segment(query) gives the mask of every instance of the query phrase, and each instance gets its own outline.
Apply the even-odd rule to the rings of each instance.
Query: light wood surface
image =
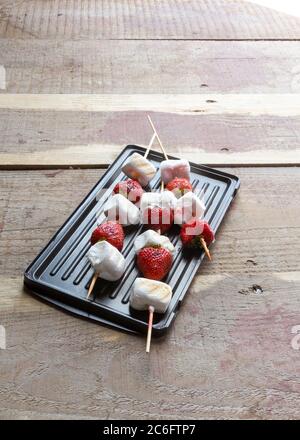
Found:
[[[292,327],[300,324],[300,225],[299,220],[300,146],[300,18],[243,0],[95,0],[0,0],[0,210],[0,324],[6,327],[6,350],[0,349],[0,419],[126,418],[157,419],[225,418],[254,419],[300,419],[299,351],[292,348]],[[24,270],[100,177],[107,166],[127,143],[147,146],[152,135],[145,116],[151,116],[169,155],[217,166],[241,176],[241,190],[220,229],[213,249],[213,262],[205,261],[195,279],[172,329],[164,339],[152,341],[150,356],[145,354],[145,340],[80,320],[42,303],[23,292],[22,279]],[[4,67],[6,83],[3,88]]]
[[[266,136],[259,138],[260,147],[258,150],[256,142],[252,142],[249,149],[232,152],[227,145],[219,147],[217,151],[214,144],[212,151],[207,151],[205,135],[198,137],[192,136],[197,145],[196,153],[190,143],[188,149],[178,147],[182,156],[202,163],[223,165],[256,164],[275,165],[279,164],[296,165],[300,164],[300,152],[297,140],[293,149],[290,148],[290,142],[294,143],[294,138],[298,139],[298,132],[289,131],[284,125],[287,120],[289,125],[295,123],[298,127],[300,114],[300,94],[238,94],[146,95],[103,95],[17,94],[0,94],[0,110],[22,112],[20,116],[23,122],[24,112],[32,112],[35,118],[38,112],[49,112],[55,113],[60,125],[63,119],[56,112],[70,113],[79,112],[80,116],[86,112],[91,113],[113,113],[107,116],[111,121],[114,113],[121,113],[125,121],[128,113],[137,112],[145,118],[148,112],[162,112],[172,116],[197,116],[196,123],[199,128],[204,116],[220,116],[219,121],[223,120],[224,116],[229,116],[231,121],[235,118],[249,116],[248,124],[251,125],[252,118],[263,117],[267,119],[273,117],[279,121],[280,125],[270,132],[272,144],[277,143],[276,147],[272,148],[267,141]],[[20,157],[18,144],[18,153],[8,148],[4,138],[2,160],[3,167],[26,166],[42,167],[46,165],[53,166],[101,166],[109,164],[120,150],[120,138],[114,142],[101,144],[101,129],[99,129],[99,140],[92,144],[84,142],[74,146],[65,135],[65,130],[63,136],[65,145],[58,145],[54,156],[51,143],[48,138],[43,136],[43,131],[35,125],[35,136],[40,136],[40,144],[38,150],[33,147],[31,139],[28,146],[30,154]],[[136,137],[131,133],[129,142],[140,143],[140,138]],[[221,138],[228,128],[223,126],[219,135]],[[18,136],[20,143],[25,142],[18,128]],[[257,127],[253,127],[253,135],[257,138]],[[250,143],[252,139],[246,136],[244,143]],[[280,132],[279,137],[274,136],[276,130]],[[148,144],[149,138],[144,137],[144,142]],[[203,148],[197,143],[200,138]],[[213,137],[217,141],[218,131]],[[125,126],[117,128],[119,132]],[[279,141],[281,137],[285,138],[283,142]],[[42,144],[49,146],[49,151]],[[8,131],[5,119],[5,130]],[[187,139],[183,138],[183,142],[187,143]],[[174,151],[170,146],[170,154]],[[171,142],[175,139],[173,134]]]
[[[1,417],[58,418],[113,417],[136,418],[299,418],[299,355],[291,346],[291,327],[299,323],[300,249],[298,212],[300,202],[298,193],[292,193],[289,188],[300,185],[299,169],[259,169],[235,169],[242,182],[241,190],[222,226],[213,249],[214,258],[211,263],[205,262],[196,277],[174,325],[165,339],[152,341],[150,357],[145,354],[145,339],[124,334],[75,318],[35,300],[22,290],[22,271],[100,176],[98,170],[30,171],[1,171],[0,200],[1,211],[0,320],[7,330],[8,349],[1,351],[0,404]],[[262,288],[262,294],[255,288],[256,284]]]
[[[263,115],[286,116],[300,116],[300,93],[264,94],[215,94],[123,94],[119,95],[111,94],[0,94],[0,109],[51,111],[109,112],[142,111],[158,111],[170,113],[192,115],[196,113],[209,114],[237,114],[253,116]]]
[[[87,112],[27,110],[28,111],[1,109],[0,114],[0,168],[76,167],[104,167],[110,164],[126,144],[148,145],[152,133],[147,120],[147,112]],[[170,155],[187,158],[191,161],[221,166],[226,165],[300,165],[299,149],[300,145],[300,116],[289,117],[262,115],[258,116],[217,114],[213,115],[200,114],[186,115],[156,112],[150,113]],[[159,146],[156,141],[153,148],[159,150]]]
[[[7,38],[42,39],[54,39],[59,41],[63,39],[174,39],[207,39],[218,40],[277,39],[292,40],[300,38],[300,17],[282,13],[276,10],[258,5],[253,2],[241,0],[147,0],[112,1],[100,0],[70,0],[66,1],[56,0],[29,0],[25,1],[15,0],[1,0],[0,36]]]
[[[225,41],[207,41],[117,40],[77,40],[65,41],[26,39],[0,39],[1,53],[1,63],[6,69],[6,89],[1,93],[94,93],[134,94],[159,93],[175,94],[182,93],[295,93],[300,91],[300,41],[279,41],[275,43],[268,41],[233,41],[229,44]]]

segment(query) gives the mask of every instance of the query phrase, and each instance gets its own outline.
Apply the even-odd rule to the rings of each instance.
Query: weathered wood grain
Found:
[[[290,190],[300,185],[299,168],[281,169],[235,169],[242,182],[241,190],[222,226],[213,249],[214,262],[204,264],[194,282],[171,331],[165,339],[154,341],[150,357],[144,354],[144,339],[124,334],[74,318],[39,302],[22,292],[22,271],[99,177],[99,170],[63,170],[0,172],[1,231],[0,236],[0,324],[5,325],[7,333],[7,350],[1,350],[0,405],[0,418],[87,418],[219,418],[300,418],[299,354],[291,346],[291,327],[299,324],[300,251],[299,194]],[[259,284],[263,293],[257,293],[253,286]]]
[[[147,145],[151,136],[151,131],[146,116],[147,112],[108,112],[36,111],[9,110],[3,109],[0,113],[0,167],[5,168],[87,166],[91,167],[107,166],[119,153],[124,145],[133,143]],[[195,162],[218,165],[231,164],[257,165],[300,164],[299,148],[300,142],[300,116],[284,117],[264,115],[260,116],[234,115],[208,115],[204,114],[184,115],[156,112],[151,115],[169,153]],[[155,143],[155,149],[160,148]]]
[[[232,207],[226,223],[226,229],[221,233],[222,243],[217,241],[214,251],[218,257],[210,264],[205,264],[201,270],[205,275],[241,272],[253,266],[251,262],[247,262],[248,257],[257,263],[254,267],[256,272],[297,271],[300,263],[298,232],[299,221],[297,214],[299,203],[298,194],[290,191],[291,187],[297,187],[300,179],[300,168],[273,169],[260,168],[258,169],[235,169],[235,173],[241,176],[242,185],[241,192]],[[0,274],[11,275],[23,272],[25,259],[25,266],[48,240],[102,175],[103,170],[46,170],[44,171],[2,171],[0,188],[2,212],[1,226],[1,252],[7,254],[1,265]],[[279,239],[281,233],[284,238],[284,247]],[[232,258],[225,258],[230,250]],[[24,247],[24,240],[31,245]]]
[[[244,93],[283,93],[300,91],[300,41],[279,41],[275,42],[259,41],[180,41],[176,40],[166,41],[131,41],[127,40],[109,41],[93,40],[75,41],[3,39],[0,41],[1,51],[1,64],[6,68],[6,88],[1,93],[126,93]]]
[[[222,226],[212,249],[213,263],[205,262],[196,277],[173,327],[165,339],[153,341],[150,357],[144,354],[144,339],[127,335],[71,317],[36,300],[22,291],[22,274],[26,267],[102,174],[103,170],[0,171],[0,325],[6,326],[7,350],[0,350],[0,419],[114,418],[171,419],[193,418],[300,419],[299,351],[292,349],[292,327],[300,324],[300,277],[299,168],[259,168],[234,169],[242,181],[241,190]],[[169,153],[202,163],[240,165],[300,165],[299,135],[300,97],[299,64],[300,19],[248,2],[228,0],[163,0],[159,1],[53,0],[0,0],[0,63],[6,70],[6,89],[0,93],[0,168],[104,167],[113,160],[126,143],[148,144],[150,132],[145,116],[150,110]],[[257,41],[227,41],[232,39]]]
[[[299,197],[290,191],[292,185],[297,188],[300,177],[300,168],[279,169],[260,169],[242,170],[242,196],[233,204],[226,228],[222,233],[222,244],[217,242],[215,252],[220,258],[215,259],[213,263],[204,265],[201,270],[203,274],[213,274],[243,272],[247,267],[252,268],[252,264],[247,263],[247,255],[258,263],[254,268],[256,272],[279,271],[284,272],[289,269],[297,272],[300,262],[300,252],[298,240],[293,241],[293,235],[282,236],[284,219],[288,231],[293,231],[297,234]],[[0,269],[0,274],[5,275],[21,274],[24,268],[24,257],[26,257],[25,264],[29,264],[33,255],[37,253],[74,209],[102,175],[103,170],[46,170],[44,171],[2,171],[0,190],[3,216],[2,220],[0,252],[6,255]],[[225,258],[229,251],[237,254],[237,259]],[[268,210],[263,208],[268,197]],[[280,216],[280,208],[283,204],[285,208]],[[31,245],[24,247],[24,240]],[[240,169],[236,169],[234,173],[239,174]],[[273,256],[276,248],[276,258]],[[283,236],[285,243],[283,247]]]
[[[23,110],[73,111],[90,112],[160,111],[170,113],[191,115],[196,113],[207,114],[236,114],[254,116],[263,115],[286,116],[300,116],[300,93],[264,94],[184,94],[64,94],[9,94],[0,94],[0,109]]]
[[[147,0],[114,1],[98,0],[77,0],[64,2],[57,0],[40,0],[14,1],[0,0],[0,36],[8,38],[41,39],[190,39],[300,39],[300,18],[293,16],[254,3],[240,0],[207,0],[203,1],[191,0]]]

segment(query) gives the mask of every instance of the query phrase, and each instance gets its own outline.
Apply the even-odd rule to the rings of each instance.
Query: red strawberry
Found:
[[[127,198],[132,202],[135,203],[139,202],[144,191],[142,187],[138,181],[131,179],[127,179],[116,184],[113,190],[114,194],[120,194]]]
[[[172,209],[168,208],[162,208],[157,206],[153,206],[148,208],[144,210],[143,215],[143,220],[142,218],[143,223],[150,229],[152,229],[156,231],[160,230],[161,233],[168,231],[172,225],[174,221],[174,213]]]
[[[145,247],[138,252],[137,257],[137,266],[144,276],[144,277],[155,280],[160,280],[164,278],[169,271],[172,265],[172,254],[166,249],[162,247]]]
[[[118,223],[114,221],[107,221],[96,228],[93,232],[91,238],[91,244],[93,245],[99,241],[105,240],[109,242],[110,244],[114,246],[120,251],[122,250],[124,241],[124,234],[123,227]]]
[[[199,219],[193,219],[182,226],[180,236],[183,246],[188,247],[198,248],[202,248],[203,246],[201,242],[201,237],[205,240],[207,247],[212,243],[214,239],[214,235],[213,231],[210,226],[207,222]]]
[[[179,178],[177,177],[172,180],[166,185],[166,189],[173,192],[176,197],[180,197],[186,193],[192,191],[192,186],[190,182],[186,179],[184,178]]]

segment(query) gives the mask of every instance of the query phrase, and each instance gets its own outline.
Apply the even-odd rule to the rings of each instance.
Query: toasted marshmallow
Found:
[[[177,201],[176,197],[175,196],[172,192],[168,191],[165,191],[161,192],[146,192],[142,195],[140,203],[140,208],[142,212],[146,209],[150,207],[157,206],[164,208],[170,208],[174,209],[176,207]]]
[[[128,200],[127,198],[120,194],[117,194],[109,198],[103,209],[104,213],[109,220],[114,220],[125,226],[138,224],[140,217],[140,212],[137,206]]]
[[[192,192],[189,192],[177,200],[177,205],[174,211],[174,223],[179,225],[186,223],[193,218],[201,218],[203,215],[205,210],[205,206],[202,200],[198,197]]]
[[[131,178],[139,181],[142,186],[146,186],[154,176],[156,172],[156,169],[153,164],[142,155],[137,153],[133,153],[127,160],[123,166],[122,170],[127,176]]]
[[[99,277],[109,281],[115,281],[122,277],[125,271],[125,260],[123,256],[116,248],[106,241],[99,241],[88,250],[87,256],[96,273],[99,273]]]
[[[134,243],[134,247],[136,252],[139,252],[142,248],[147,247],[156,246],[160,246],[168,250],[173,256],[175,252],[175,248],[167,236],[161,235],[155,231],[149,229],[137,237]]]
[[[159,281],[142,278],[136,278],[132,288],[130,299],[130,304],[134,309],[139,310],[147,310],[150,306],[154,307],[155,312],[160,313],[165,313],[168,307],[172,297],[172,291],[171,287],[167,284]]]
[[[161,180],[166,184],[172,180],[176,177],[180,178],[184,178],[188,180],[190,180],[190,165],[188,161],[183,159],[179,159],[181,160],[168,160],[162,161],[160,166],[161,176]]]

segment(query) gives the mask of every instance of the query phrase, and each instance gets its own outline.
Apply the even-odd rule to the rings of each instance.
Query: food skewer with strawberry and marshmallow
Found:
[[[139,236],[134,243],[137,254],[137,266],[146,279],[138,277],[133,285],[130,301],[130,306],[138,310],[148,310],[149,312],[146,352],[150,350],[154,311],[165,314],[172,297],[172,290],[169,285],[160,281],[169,271],[172,265],[175,248],[168,238],[159,234],[168,230],[173,221],[165,224],[161,220],[164,207],[171,212],[174,208],[174,216],[176,220],[182,227],[180,235],[184,247],[203,247],[210,259],[210,254],[207,247],[214,239],[213,232],[207,222],[200,220],[205,210],[205,204],[192,191],[192,186],[190,182],[189,163],[185,161],[181,177],[177,176],[178,170],[175,165],[171,164],[176,173],[167,183],[167,191],[163,192],[143,195],[141,201],[141,209],[149,224],[149,213],[158,213],[158,220],[154,224],[150,222],[150,229]],[[149,121],[159,141],[167,162],[168,158],[150,117],[148,116]],[[165,192],[173,195],[174,199],[169,196],[164,206],[163,201]],[[165,182],[162,177],[161,192]],[[160,204],[160,210],[156,206]]]
[[[118,221],[125,226],[138,224],[140,220],[140,213],[139,209],[136,205],[140,204],[141,199],[147,194],[153,194],[151,193],[145,193],[142,187],[147,185],[154,176],[156,172],[156,168],[154,166],[147,158],[156,136],[157,135],[153,134],[144,156],[134,152],[127,160],[121,170],[130,178],[117,184],[116,184],[113,190],[114,194],[108,201],[104,207],[104,213],[108,219],[113,219]]]
[[[170,270],[172,265],[175,249],[169,238],[153,230],[149,229],[137,237],[134,243],[134,247],[137,255],[137,266],[145,278],[140,277],[135,280],[130,297],[130,306],[137,310],[149,310],[148,328],[146,348],[146,352],[150,352],[150,347],[154,312],[161,313],[165,313],[172,298],[172,290],[169,285],[161,281],[167,274]]]
[[[178,199],[174,209],[174,223],[180,225],[183,231],[181,235],[185,236],[191,228],[188,228],[189,222],[197,222],[203,215],[205,211],[205,205],[203,201],[193,193],[192,186],[190,182],[190,163],[186,160],[169,160],[164,147],[151,119],[148,114],[148,119],[153,131],[156,136],[165,157],[165,160],[161,162],[160,170],[161,174],[161,180],[166,186],[166,190],[169,191]],[[209,224],[201,219],[201,225],[205,225],[202,233],[191,233],[191,242],[197,241],[198,245],[196,247],[204,249],[205,253],[211,262],[211,255],[208,247],[214,239],[210,238],[213,232]],[[187,242],[183,242],[183,246],[187,246]],[[209,230],[209,234],[205,233]]]
[[[117,184],[113,190],[114,194],[105,204],[103,210],[104,214],[107,218],[107,221],[98,226],[93,232],[91,238],[91,242],[92,246],[88,252],[87,256],[95,272],[90,284],[87,295],[88,300],[98,277],[111,281],[116,281],[124,274],[125,268],[125,261],[120,251],[122,250],[124,241],[124,233],[123,226],[137,225],[140,220],[140,213],[139,208],[133,203],[137,203],[143,192],[142,186],[137,180],[127,179],[129,180]],[[153,178],[149,175],[154,171],[154,175],[156,171],[155,167],[146,159],[155,139],[153,134],[144,156],[139,155],[142,159],[143,170],[140,173],[142,182],[145,182],[147,176]],[[126,170],[130,169],[130,158],[124,165]],[[133,158],[133,163],[138,163],[137,158]],[[139,175],[136,170],[135,176]],[[145,165],[148,164],[148,169]]]
[[[175,171],[178,169],[178,173],[189,177],[189,162],[183,161],[187,171],[184,175],[179,173],[182,166],[178,168],[175,164],[182,161],[169,161],[166,153],[161,141],[149,115],[148,119],[154,132],[144,156],[135,153],[129,157],[122,168],[123,172],[129,176],[134,178],[118,183],[115,187],[113,192],[118,193],[108,202],[108,206],[111,210],[113,214],[112,218],[115,218],[114,206],[117,202],[121,206],[130,220],[130,215],[134,216],[136,221],[130,222],[133,224],[137,223],[137,211],[133,209],[131,214],[130,209],[130,204],[126,203],[123,198],[125,196],[130,197],[133,203],[140,203],[142,223],[147,224],[150,228],[163,233],[167,231],[172,225],[174,221],[174,210],[177,203],[176,197],[172,190],[176,184],[180,195],[187,189],[191,190],[192,188],[188,180],[180,179],[175,182],[169,182],[169,191],[164,191],[164,180],[162,180],[160,193],[144,192],[142,186],[147,185],[154,175],[156,171],[155,167],[147,159],[148,154],[152,146],[154,139],[157,138],[166,159],[164,162],[170,162],[175,163],[173,167]]]
[[[154,176],[156,172],[156,168],[154,166],[147,158],[148,155],[155,139],[155,134],[153,134],[144,156],[134,152],[126,161],[121,170],[130,178],[116,184],[113,190],[114,195],[108,201],[104,207],[104,213],[108,219],[117,219],[125,226],[138,224],[140,219],[140,213],[138,207],[135,205],[138,205],[144,193],[143,186],[146,186]]]
[[[140,202],[141,222],[149,228],[161,233],[165,233],[172,226],[174,219],[173,213],[177,200],[173,193],[169,191],[164,191],[164,183],[161,181],[160,192],[146,192],[142,194]],[[162,145],[157,133],[154,128],[154,135],[157,139],[160,145]],[[154,127],[152,122],[150,116],[147,117],[152,127]],[[164,155],[167,158],[165,151],[163,150]]]
[[[92,245],[87,254],[87,257],[94,270],[94,275],[90,283],[87,295],[87,299],[90,297],[96,281],[99,277],[109,281],[115,281],[121,278],[125,271],[125,260],[121,252],[124,241],[124,233],[122,225],[115,221],[107,221],[96,228],[93,232],[90,240]]]
[[[122,250],[124,241],[124,233],[123,226],[136,225],[139,221],[140,216],[139,209],[133,203],[120,194],[115,194],[105,205],[103,211],[107,218],[107,221],[101,224],[92,232],[91,241],[92,246],[87,254],[88,259],[93,267],[95,272],[88,289],[87,298],[89,298],[98,277],[111,281],[115,281],[121,277],[125,270],[125,263],[123,263],[124,258],[120,252]],[[102,244],[106,242],[109,246]],[[111,272],[111,277],[109,274],[109,269]]]
[[[151,229],[149,229],[136,238],[134,245],[137,256],[137,266],[145,278],[137,278],[133,286],[130,301],[130,305],[137,310],[149,310],[147,341],[146,346],[146,352],[150,352],[150,347],[152,331],[154,310],[158,313],[165,313],[172,298],[172,290],[169,285],[160,281],[167,275],[171,268],[175,251],[175,247],[167,237]],[[192,219],[187,223],[182,226],[180,236],[184,247],[191,248],[201,248],[211,244],[214,239],[214,235],[208,223],[199,219]]]
[[[207,222],[202,219],[206,208],[204,202],[192,192],[188,192],[178,199],[177,204],[174,210],[174,223],[182,226],[181,227],[180,235],[183,246],[186,247],[202,248],[210,261],[212,260],[208,246],[214,241],[214,234],[208,222]],[[190,233],[190,240],[186,239]],[[193,226],[197,227],[196,230],[192,229]],[[202,231],[200,227],[200,226],[202,226]],[[188,245],[192,244],[192,246]]]
[[[147,224],[155,230],[163,233],[169,229],[173,223],[173,212],[176,202],[176,197],[170,192],[164,192],[163,181],[162,184],[160,193],[144,192],[139,189],[137,185],[146,186],[156,173],[156,169],[147,158],[149,152],[156,137],[162,147],[161,142],[149,116],[148,117],[149,121],[154,130],[153,135],[144,156],[134,152],[127,160],[122,168],[123,172],[128,176],[139,181],[129,179],[115,187],[114,191],[119,193],[122,191],[128,194],[133,190],[133,196],[140,204],[142,223]],[[164,152],[166,160],[167,158],[166,152]],[[134,194],[138,192],[137,197]]]
[[[186,189],[183,187],[186,185],[192,190],[190,183],[190,165],[188,161],[184,159],[175,159],[173,160],[169,159],[163,144],[158,134],[156,129],[150,116],[148,114],[148,120],[162,150],[165,160],[161,162],[160,166],[161,178],[163,185],[171,184],[174,179],[179,179],[176,186],[179,188],[183,185],[182,189]],[[176,183],[176,181],[172,183]],[[175,188],[169,189],[171,190]]]

